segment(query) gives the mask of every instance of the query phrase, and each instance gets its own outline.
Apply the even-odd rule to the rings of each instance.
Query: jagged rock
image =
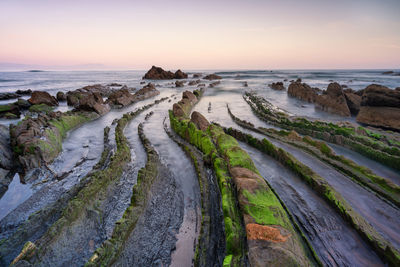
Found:
[[[176,87],[183,87],[184,86],[184,82],[182,81],[176,81],[175,84]]]
[[[374,106],[395,107],[400,107],[400,91],[396,90],[392,90],[384,86],[379,85],[375,84],[370,85],[364,89],[362,97],[361,105],[364,106]]]
[[[79,104],[76,108],[77,110],[88,111],[93,111],[100,115],[104,115],[110,111],[110,106],[102,101],[104,100],[100,94],[100,93],[95,92],[97,93],[87,93],[85,96],[80,99]]]
[[[285,88],[283,82],[275,82],[277,83],[273,83],[269,84],[269,87],[275,90],[285,90]]]
[[[201,78],[202,76],[202,74],[200,73],[195,73],[194,75],[193,73],[193,78]]]
[[[185,73],[180,70],[178,70],[174,73],[170,71],[166,71],[164,70],[160,67],[152,66],[150,70],[144,75],[143,79],[161,80],[172,79],[183,79],[188,77],[186,73]]]
[[[314,103],[317,95],[318,89],[314,88],[311,88],[308,84],[304,83],[301,83],[301,78],[296,81],[291,83],[288,88],[288,95],[295,97],[301,100],[308,101],[306,102]]]
[[[57,91],[56,98],[58,101],[66,101],[67,99],[66,94],[63,92],[59,91],[58,93]]]
[[[174,76],[175,79],[184,79],[188,78],[188,75],[180,70],[179,68],[175,73]]]
[[[351,113],[352,114],[356,115],[359,112],[361,103],[361,96],[358,95],[354,93],[353,93],[348,92],[344,93],[346,100],[348,106]]]
[[[27,100],[33,105],[38,104],[45,104],[49,106],[58,106],[58,102],[55,97],[52,96],[48,93],[44,91],[34,91],[32,94],[30,99]]]
[[[203,130],[201,131],[207,130],[210,124],[206,118],[200,113],[196,111],[194,111],[191,115],[191,122],[192,122],[196,125],[198,129]]]
[[[400,108],[390,107],[363,106],[361,106],[360,110],[356,119],[357,122],[377,127],[383,127],[391,129],[400,130]]]
[[[160,94],[160,92],[155,88],[154,84],[150,83],[149,83],[141,89],[137,91],[134,95],[135,101],[138,101],[155,96]]]
[[[103,85],[99,84],[95,84],[93,85],[89,85],[76,90],[76,91],[94,93],[98,93],[102,96],[104,97],[108,97],[113,91],[114,93],[114,89],[113,89],[108,86]]]
[[[20,115],[21,114],[19,109],[17,105],[13,104],[8,104],[4,105],[0,105],[0,118],[10,118],[10,114],[14,114],[18,118]]]
[[[322,95],[317,95],[315,98],[315,105],[316,107],[328,112],[337,114],[343,116],[350,116],[351,114],[348,106],[341,86],[337,83],[330,83],[326,91],[324,91]]]
[[[106,103],[110,103],[114,105],[125,106],[126,106],[134,102],[135,97],[131,94],[130,93],[128,89],[120,89],[120,90],[113,92],[108,98],[106,102]]]
[[[214,74],[210,74],[206,76],[202,79],[211,80],[223,79],[222,78],[222,77],[218,75]]]

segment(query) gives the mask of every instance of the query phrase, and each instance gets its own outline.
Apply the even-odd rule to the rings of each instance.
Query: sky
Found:
[[[167,1],[155,0],[106,0],[0,0],[0,62],[46,66],[79,66],[91,64],[112,69],[147,69],[152,65],[158,65],[170,69],[341,69],[359,68],[400,69],[400,0],[257,0],[215,0],[195,1],[171,0]]]

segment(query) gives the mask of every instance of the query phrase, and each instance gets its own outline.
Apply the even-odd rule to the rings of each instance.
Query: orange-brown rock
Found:
[[[184,91],[182,95],[182,99],[186,98],[187,99],[193,104],[197,102],[197,97],[190,91]]]
[[[286,242],[289,236],[288,235],[284,236],[281,233],[280,229],[276,228],[272,226],[263,225],[252,223],[250,223],[246,225],[247,240],[261,240],[280,243],[278,242]]]
[[[285,90],[285,88],[283,82],[275,82],[277,83],[273,83],[269,84],[269,86],[271,89],[278,90]]]
[[[136,92],[133,96],[135,100],[136,101],[140,101],[150,97],[152,97],[160,94],[160,92],[155,88],[154,84],[150,83],[149,84],[145,86],[141,89]]]
[[[361,105],[364,106],[374,106],[395,107],[400,107],[400,91],[396,90],[392,90],[384,86],[379,85],[375,84],[370,85],[364,89],[362,97]]]
[[[128,89],[121,89],[112,93],[108,98],[106,102],[107,103],[114,104],[112,105],[126,106],[134,102],[135,98],[134,97],[129,91]]]

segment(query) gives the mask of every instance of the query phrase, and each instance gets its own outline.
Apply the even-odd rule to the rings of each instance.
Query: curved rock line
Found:
[[[30,260],[35,264],[50,264],[54,261],[58,262],[62,259],[64,263],[69,262],[76,264],[83,264],[85,259],[89,257],[97,246],[106,238],[105,225],[102,224],[102,218],[107,211],[106,203],[107,205],[107,196],[113,198],[113,188],[117,188],[118,184],[116,183],[121,177],[127,164],[130,160],[130,149],[123,133],[123,131],[127,123],[143,111],[167,99],[165,98],[138,109],[134,112],[127,113],[118,121],[115,132],[115,137],[117,149],[114,155],[111,159],[109,167],[103,170],[95,172],[91,175],[91,179],[87,185],[78,194],[75,198],[68,203],[61,216],[35,244],[38,248],[38,253]],[[109,219],[114,220],[118,219],[113,216]]]
[[[354,190],[364,190],[347,178],[342,178],[339,180],[347,182],[347,187],[342,187],[335,184],[331,185],[326,182],[332,182],[333,176],[329,176],[330,179],[325,180],[328,167],[314,158],[303,152],[276,141],[270,141],[265,138],[261,140],[254,138],[250,134],[246,134],[234,129],[230,128],[225,130],[239,140],[246,142],[279,160],[288,167],[294,171],[304,180],[345,218],[346,218],[362,237],[367,240],[381,258],[390,263],[396,265],[400,260],[400,254],[393,246],[397,244],[390,244],[394,239],[384,234],[382,235],[382,228],[378,228],[374,221],[371,221],[371,217],[357,206],[362,203],[349,200],[349,194],[341,195],[347,188]],[[377,198],[365,189],[363,193],[354,193],[353,199],[358,198],[360,194],[368,195],[369,198]],[[372,212],[374,205],[371,207],[364,207]],[[362,217],[356,212],[361,212]],[[398,225],[392,224],[393,228]],[[375,227],[373,228],[370,223]]]
[[[384,264],[372,249],[344,219],[315,192],[308,187],[302,180],[271,157],[244,143],[240,143],[241,147],[249,153],[263,177],[269,182],[291,212],[316,251],[324,265],[329,266],[361,266],[370,265],[383,266]]]
[[[201,195],[201,210],[202,212],[201,227],[194,257],[194,266],[221,266],[224,258],[225,244],[225,240],[222,209],[220,200],[221,196],[219,192],[218,186],[215,175],[211,169],[205,165],[203,158],[205,155],[195,148],[183,139],[170,130],[165,123],[164,129],[172,140],[177,143],[192,160],[192,162],[196,169]]]

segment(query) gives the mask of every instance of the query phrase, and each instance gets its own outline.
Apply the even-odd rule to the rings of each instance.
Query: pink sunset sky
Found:
[[[108,68],[119,69],[146,69],[152,65],[160,65],[167,68],[202,69],[243,69],[372,68],[400,68],[400,0],[339,0],[335,1],[321,0],[298,1],[292,0],[274,1],[270,0],[228,1],[182,1],[178,0],[164,1],[133,1],[71,0],[67,1],[47,0],[1,0],[0,5],[0,62],[49,66],[69,66],[85,64],[102,64]]]

